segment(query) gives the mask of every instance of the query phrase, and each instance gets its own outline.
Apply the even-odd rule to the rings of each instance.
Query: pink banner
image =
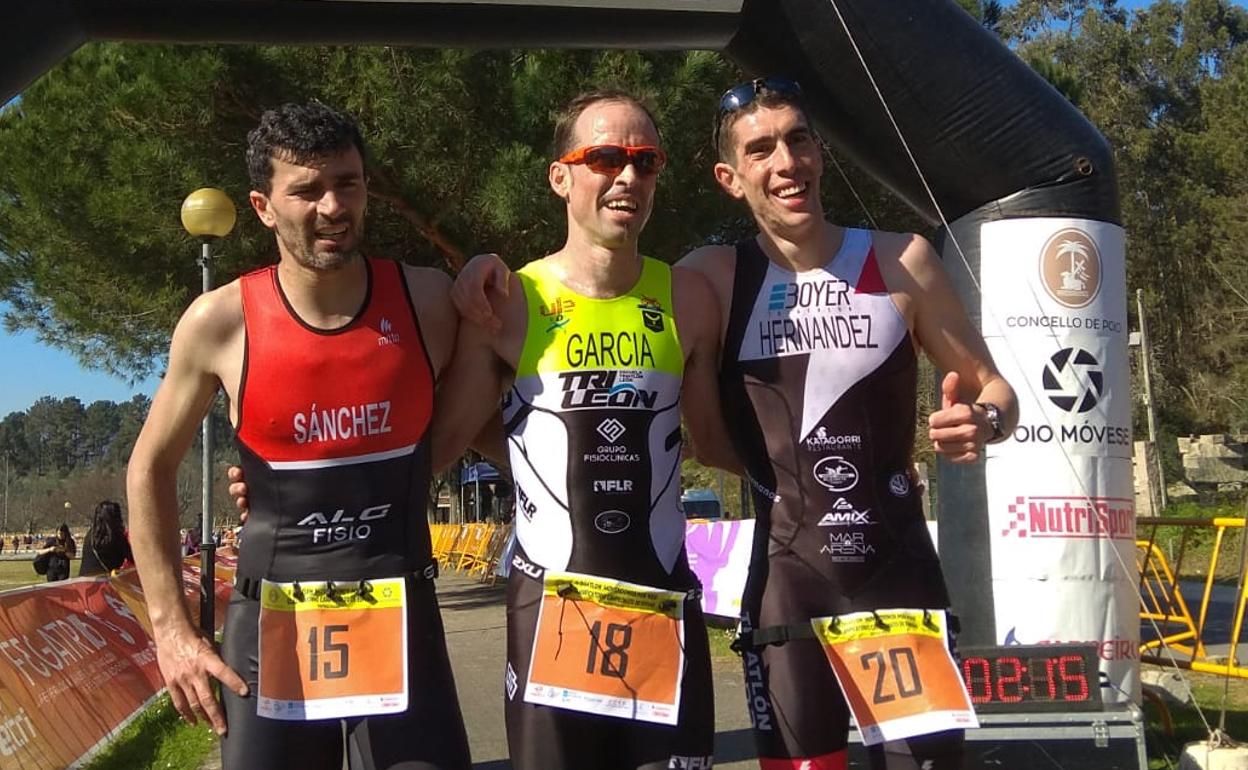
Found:
[[[686,526],[686,547],[690,564],[702,585],[702,609],[705,614],[734,618],[740,615],[741,599],[747,577],[754,530],[754,519],[691,523]]]

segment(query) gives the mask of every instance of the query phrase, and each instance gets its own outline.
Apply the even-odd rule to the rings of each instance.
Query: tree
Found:
[[[116,403],[99,399],[87,407],[84,414],[80,447],[81,456],[85,464],[94,464],[102,460],[107,449],[120,427],[120,413]]]
[[[370,210],[366,252],[454,270],[476,251],[495,250],[520,263],[557,247],[563,235],[562,215],[545,186],[552,114],[568,97],[591,84],[624,86],[654,101],[675,161],[661,183],[660,203],[644,243],[648,251],[672,260],[724,220],[727,201],[712,193],[706,123],[716,97],[738,74],[720,57],[707,53],[445,51],[389,48],[285,48],[177,47],[110,43],[86,45],[28,89],[21,101],[0,112],[0,298],[10,305],[6,327],[32,329],[44,342],[73,351],[85,365],[139,378],[157,369],[174,322],[200,288],[195,243],[181,230],[176,211],[185,194],[202,185],[220,186],[241,206],[246,201],[245,136],[265,107],[283,101],[318,98],[357,114],[369,144]],[[274,258],[273,237],[245,210],[234,232],[218,246],[217,274],[222,282]]]
[[[8,458],[9,472],[20,476],[28,473],[33,466],[32,455],[27,438],[27,433],[25,425],[26,419],[25,413],[19,412],[12,412],[0,422],[0,455]]]
[[[734,65],[712,52],[650,53],[623,51],[485,51],[311,47],[166,46],[103,43],[86,45],[30,87],[19,102],[0,112],[0,299],[10,304],[6,327],[33,329],[43,342],[73,351],[85,365],[136,378],[158,370],[175,320],[200,289],[196,244],[180,229],[176,209],[187,193],[203,185],[222,187],[241,208],[250,187],[244,167],[245,136],[266,106],[315,97],[357,115],[369,146],[370,205],[365,253],[454,270],[472,253],[495,250],[517,265],[557,248],[564,237],[563,212],[545,184],[554,114],[573,94],[591,87],[619,86],[652,103],[671,161],[660,181],[656,207],[641,244],[646,253],[671,261],[711,237],[732,238],[753,228],[743,208],[732,203],[713,183],[709,127],[721,92],[742,77]],[[218,244],[215,270],[219,283],[274,259],[273,238],[245,209],[233,233]],[[892,212],[907,226],[918,222],[861,172],[847,171],[877,221],[888,224]],[[842,180],[829,168],[828,205],[854,223],[868,220]]]
[[[1129,13],[1111,1],[1023,0],[1005,10],[1000,28],[1020,54],[1068,96],[1108,138],[1115,151],[1127,244],[1128,289],[1143,288],[1156,357],[1154,386],[1163,424],[1173,434],[1248,428],[1248,407],[1241,395],[1248,384],[1245,337],[1248,333],[1248,293],[1243,290],[1248,264],[1239,245],[1246,234],[1243,216],[1248,169],[1244,161],[1246,72],[1244,42],[1248,35],[1248,12],[1223,0],[1162,1]]]

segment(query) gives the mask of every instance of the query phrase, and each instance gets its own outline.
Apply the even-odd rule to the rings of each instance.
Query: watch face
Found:
[[[980,405],[985,411],[987,419],[992,429],[993,433],[992,438],[1000,438],[1003,434],[999,409],[995,404],[987,403],[981,403]]]

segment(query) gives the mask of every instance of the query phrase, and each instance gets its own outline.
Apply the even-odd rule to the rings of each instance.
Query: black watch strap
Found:
[[[974,405],[981,408],[985,411],[986,417],[992,429],[993,434],[989,441],[994,441],[1002,438],[1004,435],[1000,410],[995,404],[988,402],[979,402]]]

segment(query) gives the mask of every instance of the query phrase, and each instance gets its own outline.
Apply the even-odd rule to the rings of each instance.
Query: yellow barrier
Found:
[[[1207,639],[1206,633],[1212,596],[1221,554],[1228,530],[1245,530],[1245,518],[1184,519],[1139,518],[1138,525],[1153,527],[1150,539],[1137,541],[1137,565],[1140,571],[1140,616],[1148,629],[1155,622],[1162,635],[1141,645],[1141,661],[1164,665],[1176,665],[1198,671],[1248,679],[1248,667],[1240,665],[1236,655],[1248,600],[1248,585],[1241,587],[1235,598],[1229,637],[1224,641]],[[1195,531],[1215,529],[1215,536],[1206,574],[1198,616],[1194,619],[1179,589],[1181,567]],[[1175,562],[1179,567],[1174,569],[1156,543],[1157,530],[1162,527],[1177,527],[1181,529],[1178,552]],[[1210,645],[1229,644],[1224,663],[1210,653]]]
[[[486,523],[467,523],[463,524],[430,524],[433,555],[443,571],[455,570],[469,576],[477,576],[483,581],[496,582],[495,569],[510,536],[512,525],[501,525]]]

